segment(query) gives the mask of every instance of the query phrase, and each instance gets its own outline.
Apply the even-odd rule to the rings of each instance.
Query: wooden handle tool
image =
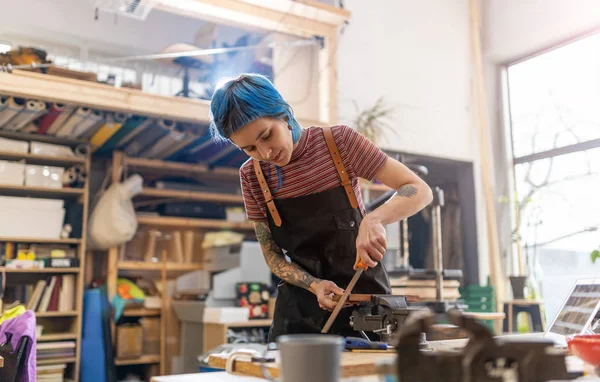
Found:
[[[357,265],[357,269],[355,273],[343,294],[337,304],[335,308],[327,321],[321,332],[323,334],[328,332],[340,311],[344,306],[351,292],[364,270],[368,269],[367,265],[362,262],[360,259]]]

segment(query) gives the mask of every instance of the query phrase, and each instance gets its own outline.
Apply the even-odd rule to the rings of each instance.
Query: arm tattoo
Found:
[[[408,184],[407,184],[400,187],[397,192],[397,195],[409,198],[416,195],[417,193],[417,188],[412,185]]]
[[[287,261],[282,251],[273,238],[268,225],[266,222],[255,222],[255,230],[257,238],[262,248],[264,257],[269,267],[276,276],[289,283],[303,288],[309,290],[312,283],[322,281],[311,275],[296,264]]]

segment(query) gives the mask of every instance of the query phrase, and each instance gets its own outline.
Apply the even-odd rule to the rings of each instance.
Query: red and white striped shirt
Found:
[[[273,195],[277,199],[291,198],[325,191],[340,185],[340,180],[326,143],[322,127],[311,127],[304,130],[298,143],[292,154],[290,162],[280,170],[282,180],[280,188],[276,191],[278,179],[275,164],[260,162],[266,180]],[[360,189],[359,177],[371,181],[387,160],[387,155],[370,141],[352,128],[341,125],[331,127],[333,137],[349,176],[361,211],[365,214],[364,206]],[[264,196],[254,171],[253,161],[249,159],[240,168],[241,185],[246,212],[248,220],[255,221],[267,221],[267,212]]]

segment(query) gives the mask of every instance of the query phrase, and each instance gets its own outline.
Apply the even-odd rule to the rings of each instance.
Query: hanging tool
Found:
[[[357,269],[355,273],[343,294],[329,318],[326,323],[321,332],[324,334],[328,332],[340,311],[344,306],[352,290],[363,272],[368,269],[367,265],[362,262],[362,259],[360,259],[357,265]]]

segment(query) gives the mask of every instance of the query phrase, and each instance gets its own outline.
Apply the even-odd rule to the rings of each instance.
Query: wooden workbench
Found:
[[[341,362],[341,378],[368,376],[377,374],[376,367],[376,361],[381,360],[394,359],[397,353],[391,352],[365,353],[343,352]],[[234,361],[233,370],[237,373],[248,376],[263,377],[261,364],[243,360]],[[218,355],[209,355],[208,364],[212,367],[220,369],[225,369],[226,365],[226,357]],[[272,377],[277,378],[281,375],[277,363],[269,363],[265,365]]]

